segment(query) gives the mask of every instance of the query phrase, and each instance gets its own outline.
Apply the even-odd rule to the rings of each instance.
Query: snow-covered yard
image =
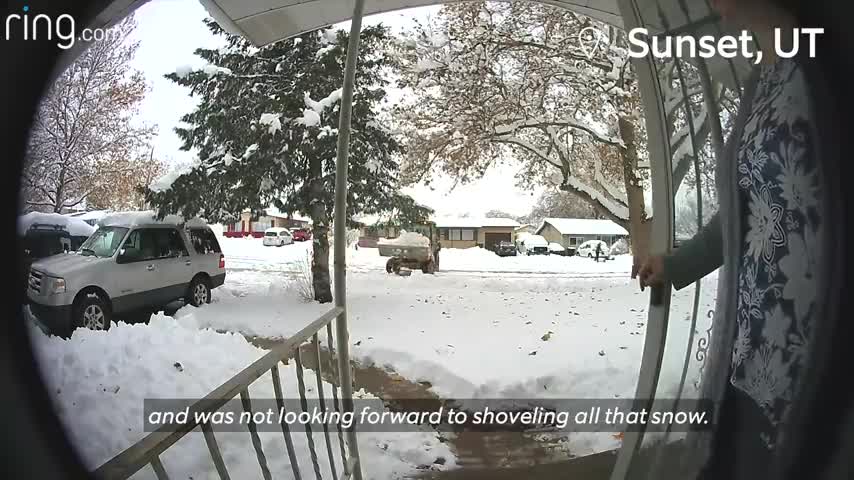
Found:
[[[384,273],[385,259],[374,249],[348,250],[348,305],[353,357],[364,364],[373,364],[395,372],[412,381],[429,382],[433,391],[443,398],[628,398],[634,396],[646,329],[648,297],[629,277],[631,257],[625,255],[604,263],[578,257],[542,256],[499,257],[482,249],[444,249],[441,253],[441,270],[436,276],[414,272],[408,278]],[[264,337],[286,337],[298,331],[305,323],[326,310],[324,306],[300,301],[293,287],[295,263],[305,255],[306,245],[261,249],[248,240],[226,239],[222,244],[231,265],[238,263],[244,268],[230,272],[225,286],[215,293],[214,304],[199,310],[182,309],[176,317],[190,317],[208,327]],[[694,297],[693,287],[675,293],[671,301],[670,344],[687,342]],[[666,353],[660,388],[675,397],[685,354],[670,348]],[[713,309],[715,279],[710,277],[702,290],[700,312]],[[613,447],[614,439],[601,437],[600,441],[576,446],[575,455]],[[700,365],[692,354],[686,385],[690,388]],[[709,318],[700,316],[693,345],[705,334]]]
[[[43,372],[58,412],[88,466],[95,468],[145,436],[143,429],[143,399],[148,398],[201,398],[267,352],[252,345],[241,335],[201,329],[187,317],[178,322],[158,314],[147,324],[128,325],[121,322],[105,333],[78,329],[69,340],[46,336],[33,326],[32,334]],[[368,479],[400,478],[425,465],[435,468],[453,468],[455,456],[433,431],[398,433],[359,432],[359,444]],[[216,478],[214,467],[202,435],[198,432],[187,435],[160,457],[171,478]],[[232,478],[244,479],[261,478],[261,472],[247,430],[242,432],[217,432],[217,440]],[[281,432],[259,432],[270,469],[275,478],[293,478]],[[305,434],[295,431],[292,435],[303,476],[312,469]],[[255,399],[274,398],[272,380],[268,372],[250,386],[250,396]],[[297,392],[293,361],[289,366],[278,365],[284,392]],[[322,433],[314,432],[314,438],[323,475],[331,479]],[[307,369],[308,397],[314,397],[313,372]],[[156,478],[153,471],[147,466],[132,478]],[[333,455],[339,452],[337,436],[333,435]],[[440,457],[444,459],[444,467],[433,463]],[[328,398],[331,386],[325,383],[324,388]],[[375,398],[362,391],[360,398]],[[341,471],[340,457],[336,456],[337,468]]]
[[[433,276],[414,271],[410,277],[385,274],[385,259],[374,248],[348,249],[348,301],[352,357],[364,365],[376,365],[414,382],[428,382],[433,392],[445,399],[488,398],[529,399],[568,398],[628,398],[634,395],[646,328],[648,297],[629,277],[631,258],[625,255],[600,264],[588,259],[547,256],[502,258],[481,249],[441,251],[441,271]],[[226,284],[213,292],[213,303],[199,309],[184,307],[172,318],[157,316],[147,325],[116,325],[108,332],[79,331],[68,341],[37,336],[36,342],[55,398],[91,465],[98,465],[142,437],[142,398],[203,396],[264,353],[234,333],[270,338],[289,337],[330,307],[303,301],[298,293],[299,271],[311,248],[310,242],[278,247],[263,247],[258,239],[221,239],[228,270]],[[454,453],[431,432],[383,434],[361,433],[360,445],[368,478],[399,478],[443,456],[446,468],[454,467]],[[168,452],[163,462],[183,474],[212,468],[202,437],[194,433]],[[247,434],[221,434],[226,461],[239,478],[254,478],[260,473]],[[672,298],[670,331],[676,339],[687,339],[694,289],[686,289]],[[619,446],[613,435],[584,434],[571,437],[566,448],[576,456]],[[670,352],[660,385],[667,391],[675,391],[682,365],[682,356]],[[273,397],[269,378],[259,379],[251,389],[252,397]],[[265,434],[264,450],[284,452],[281,435]],[[713,288],[704,288],[700,300],[703,313],[713,307]],[[286,455],[271,462],[275,471],[288,472]],[[703,316],[695,331],[702,337],[709,321]],[[699,366],[692,356],[688,386]],[[293,383],[293,375],[281,374]]]

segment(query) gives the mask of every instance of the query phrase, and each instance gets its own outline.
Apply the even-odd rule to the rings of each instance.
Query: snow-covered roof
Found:
[[[289,215],[288,213],[282,212],[276,207],[271,205],[263,211],[268,216],[278,218],[289,218],[296,221],[300,221],[307,222],[311,223],[311,219],[302,215],[300,212],[295,212]]]
[[[542,246],[548,246],[549,242],[543,237],[539,235],[529,235],[524,238],[523,242],[527,247]]]
[[[373,214],[366,214],[364,215],[357,215],[352,217],[352,220],[356,222],[365,226],[371,226],[387,222],[390,220],[389,216]]]
[[[95,210],[93,211],[83,212],[79,212],[68,214],[66,216],[79,219],[84,221],[89,220],[99,220],[111,212],[107,210]]]
[[[610,220],[588,219],[560,218],[545,218],[540,226],[537,230],[537,234],[541,232],[546,224],[549,224],[559,231],[562,235],[572,234],[587,235],[629,235],[628,231],[624,228]]]
[[[18,217],[18,233],[24,235],[30,227],[36,224],[53,225],[61,227],[68,231],[71,236],[89,236],[94,232],[95,228],[77,217],[73,217],[52,213],[32,212]]]
[[[520,225],[517,221],[509,218],[495,218],[473,217],[444,217],[434,219],[437,227],[442,228],[472,228],[495,227],[500,227],[515,228]]]

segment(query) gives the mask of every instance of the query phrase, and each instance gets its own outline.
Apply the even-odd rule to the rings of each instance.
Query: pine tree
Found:
[[[214,21],[205,21],[213,33],[227,37],[227,46],[216,50],[198,49],[195,53],[209,63],[200,70],[183,69],[166,77],[190,90],[200,101],[196,109],[181,119],[190,126],[177,129],[185,150],[197,149],[200,159],[169,185],[147,190],[146,198],[161,214],[180,213],[187,217],[199,215],[211,221],[234,221],[246,208],[258,215],[271,204],[284,212],[306,212],[313,220],[314,230],[312,274],[316,301],[331,302],[328,233],[334,202],[336,148],[340,98],[348,36],[344,31],[323,30],[308,33],[258,49],[242,38],[226,33]],[[387,48],[391,39],[384,26],[365,28],[361,34],[360,59],[357,66],[350,145],[348,204],[347,218],[364,213],[380,213],[396,208],[421,218],[430,212],[399,192],[397,178],[402,147],[387,127],[381,104],[386,95],[386,74],[396,60]]]

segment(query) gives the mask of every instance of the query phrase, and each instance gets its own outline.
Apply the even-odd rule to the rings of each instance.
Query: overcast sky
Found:
[[[138,118],[140,122],[157,126],[159,134],[154,143],[155,154],[175,164],[191,161],[191,154],[180,150],[181,143],[174,131],[180,117],[194,108],[196,102],[189,97],[185,88],[177,85],[162,76],[183,65],[200,66],[205,63],[192,53],[197,48],[215,48],[223,43],[207,30],[202,21],[208,14],[197,0],[153,0],[136,11],[138,26],[134,36],[140,44],[133,66],[145,74],[150,90],[140,108]],[[451,189],[454,179],[442,178],[434,180],[432,187],[418,186],[405,190],[418,201],[433,208],[441,215],[482,214],[491,209],[503,210],[515,215],[523,215],[529,212],[541,190],[520,189],[515,186],[515,167],[495,167],[480,181]],[[398,31],[410,27],[413,18],[425,19],[440,8],[433,6],[377,15],[365,19],[364,24],[384,23]],[[349,21],[340,26],[349,28]]]

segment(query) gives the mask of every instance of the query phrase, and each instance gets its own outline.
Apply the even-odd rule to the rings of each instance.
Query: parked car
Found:
[[[601,252],[598,258],[607,260],[612,258],[610,255],[610,251],[606,242],[599,240],[590,240],[581,244],[576,251],[576,255],[591,258],[595,258],[597,245],[601,245]]]
[[[225,280],[225,259],[215,235],[208,226],[200,222],[189,225],[185,223],[156,222],[149,216],[128,220],[128,214],[121,214],[113,223],[108,216],[74,254],[53,256],[34,262],[30,269],[27,292],[32,313],[45,328],[58,335],[69,335],[75,328],[108,329],[115,315],[156,309],[182,298],[191,305],[198,306],[210,302],[212,289],[221,286]]]
[[[297,229],[292,232],[293,240],[296,241],[306,241],[311,240],[312,236],[311,231],[302,227],[301,229]]]
[[[516,245],[511,242],[507,241],[501,241],[495,245],[495,252],[498,256],[502,257],[509,256],[517,256],[517,250]]]
[[[24,298],[26,298],[26,291],[28,284],[28,274],[32,263],[37,260],[59,254],[76,251],[95,229],[91,226],[82,221],[55,214],[46,214],[34,212],[21,216],[18,221],[19,239],[22,250],[18,258],[21,264],[21,272],[24,276],[18,280]]]
[[[549,254],[554,255],[558,255],[563,256],[567,255],[567,250],[563,246],[558,243],[554,242],[550,242],[548,246]]]
[[[542,235],[527,235],[521,244],[520,253],[527,255],[548,255],[550,251],[548,247],[549,243]]]
[[[284,245],[292,244],[294,241],[290,231],[284,228],[276,227],[266,229],[262,242],[264,246],[276,246],[280,247]]]

